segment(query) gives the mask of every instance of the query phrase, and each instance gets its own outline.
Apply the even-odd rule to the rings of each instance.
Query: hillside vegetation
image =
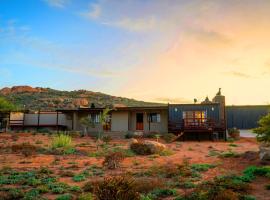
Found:
[[[87,107],[94,103],[96,107],[113,106],[148,106],[161,105],[156,103],[152,103],[126,98],[113,96],[105,94],[99,92],[95,92],[84,90],[68,91],[64,91],[56,90],[49,88],[35,88],[28,86],[15,86],[11,88],[4,88],[0,90],[0,97],[3,97],[17,106],[23,108],[33,110],[53,110],[59,108],[69,108],[67,109],[75,108],[81,106]]]

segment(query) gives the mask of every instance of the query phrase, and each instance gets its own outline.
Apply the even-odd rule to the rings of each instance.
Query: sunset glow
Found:
[[[47,87],[66,90],[85,89],[107,93],[117,96],[123,96],[147,101],[181,103],[192,102],[194,98],[202,100],[208,95],[211,99],[220,87],[226,98],[226,104],[268,104],[270,100],[270,48],[270,1],[264,0],[230,0],[226,1],[186,0],[165,1],[161,0],[137,1],[99,0],[101,1],[71,0],[29,0],[22,5],[21,1],[0,0],[0,87],[19,85],[27,85]]]

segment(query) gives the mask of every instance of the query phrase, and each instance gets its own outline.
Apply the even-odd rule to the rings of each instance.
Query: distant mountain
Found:
[[[105,94],[99,92],[95,92],[84,90],[68,91],[64,91],[56,90],[49,88],[44,88],[38,87],[34,88],[29,86],[15,86],[10,88],[6,87],[0,90],[0,96],[4,97],[8,100],[21,108],[33,110],[54,110],[58,108],[68,108],[66,109],[76,108],[81,106],[88,107],[93,104],[97,107],[112,106],[116,107],[131,106],[151,106],[160,105],[162,104],[139,101],[132,99],[122,97],[118,97]]]

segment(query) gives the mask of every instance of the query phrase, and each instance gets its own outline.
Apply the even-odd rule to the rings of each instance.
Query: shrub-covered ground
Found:
[[[89,137],[74,136],[70,138],[57,137],[53,135],[29,133],[0,134],[0,199],[56,199],[60,200],[76,199],[87,200],[91,199],[112,200],[120,199],[124,200],[131,199],[153,200],[158,199],[173,199],[177,200],[188,199],[217,200],[252,199],[265,200],[270,199],[270,168],[260,163],[258,157],[258,145],[254,139],[241,138],[239,141],[221,142],[204,141],[200,142],[192,141],[167,143],[160,138],[159,141],[167,146],[167,150],[158,154],[148,155],[136,155],[129,147],[129,139],[99,142]]]

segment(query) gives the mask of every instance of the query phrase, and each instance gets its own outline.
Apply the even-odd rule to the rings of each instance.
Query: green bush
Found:
[[[72,138],[69,136],[64,134],[60,134],[56,136],[55,136],[52,141],[52,147],[55,148],[66,148],[70,147],[72,142]]]
[[[216,165],[208,164],[192,164],[191,167],[191,169],[196,171],[201,172],[208,171],[208,169],[216,167],[214,166]]]
[[[224,152],[219,155],[220,157],[227,158],[235,158],[241,156],[237,153],[232,151],[226,151],[228,152]]]
[[[94,198],[92,194],[90,193],[84,193],[80,195],[77,199],[78,200],[94,200]]]
[[[73,179],[72,177],[73,181],[77,182],[81,182],[85,180],[86,180],[86,176],[83,174],[78,174],[74,176],[73,175]]]
[[[243,195],[245,196],[241,196],[240,199],[241,200],[256,200],[256,197],[255,197],[251,195]]]
[[[73,198],[71,194],[64,194],[59,196],[55,199],[58,200],[72,200]]]
[[[174,189],[155,189],[155,190],[150,193],[155,197],[160,198],[168,197],[169,196],[175,196],[177,193],[178,192]]]
[[[259,142],[270,143],[270,112],[269,114],[261,118],[258,122],[259,127],[254,129],[253,130],[253,131],[256,135],[256,137]]]

